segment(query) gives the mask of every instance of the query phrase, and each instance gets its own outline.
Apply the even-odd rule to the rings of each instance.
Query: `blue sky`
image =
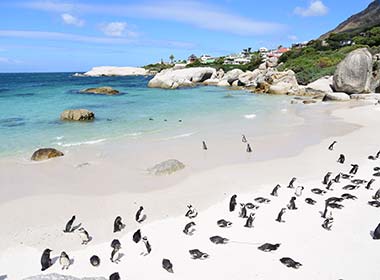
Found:
[[[0,0],[0,72],[67,71],[85,71],[94,66],[103,65],[128,66],[139,66],[159,61],[162,57],[166,61],[171,53],[178,59],[185,59],[192,53],[199,55],[206,53],[214,56],[238,52],[244,48],[251,47],[255,49],[263,46],[273,48],[281,44],[285,46],[315,38],[333,28],[342,21],[365,8],[372,0],[345,1],[341,0],[274,0],[270,1],[256,0],[154,0],[133,1],[123,0],[45,0],[16,1]]]

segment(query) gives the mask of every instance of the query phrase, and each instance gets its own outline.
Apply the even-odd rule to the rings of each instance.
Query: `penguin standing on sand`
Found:
[[[332,172],[328,172],[325,176],[322,183],[325,185],[327,185],[329,181],[332,174]]]
[[[113,233],[118,232],[125,228],[125,224],[122,223],[122,218],[119,216],[117,216],[114,222],[114,227],[113,232],[115,232]]]
[[[114,239],[111,243],[111,248],[113,248],[112,253],[111,251],[111,256],[110,258],[111,262],[116,263],[116,264],[120,262],[120,254],[118,253],[121,248],[121,244],[119,240],[118,239]]]
[[[371,185],[375,182],[375,179],[371,179],[368,183],[366,187],[365,188],[369,190],[371,189]]]
[[[187,235],[191,235],[190,236],[194,234],[195,230],[195,228],[194,228],[196,224],[193,222],[189,222],[184,228],[183,232]]]
[[[191,205],[186,206],[188,207],[188,211],[186,212],[185,216],[191,219],[196,218],[198,214],[198,213],[195,208]]]
[[[281,187],[278,183],[274,188],[271,193],[272,196],[276,196],[277,198],[278,194],[278,189]]]
[[[288,186],[288,188],[294,188],[294,182],[297,180],[295,179],[297,178],[293,177],[290,182]]]
[[[304,189],[304,187],[303,186],[298,186],[296,189],[295,194],[298,198],[299,197],[301,196]]]
[[[135,243],[136,243],[140,242],[142,236],[141,235],[141,230],[139,229],[134,233],[132,238]]]
[[[247,152],[248,153],[252,153],[252,149],[249,143],[247,143],[246,153]]]
[[[340,183],[341,173],[340,173],[337,175],[336,176],[333,180],[335,183]]]
[[[96,267],[100,265],[100,258],[98,256],[94,255],[90,258],[90,262],[92,266]]]
[[[276,221],[281,223],[284,222],[282,219],[283,214],[286,212],[286,208],[282,208],[278,215],[276,219]]]
[[[62,270],[67,269],[69,268],[70,264],[71,264],[70,259],[66,252],[63,251],[60,256],[59,261],[60,265],[62,266]]]
[[[380,157],[380,151],[378,151],[376,155],[376,159],[379,159]]]
[[[202,142],[203,148],[203,150],[208,150],[208,148],[205,141]]]
[[[147,216],[143,214],[143,210],[144,210],[143,206],[140,206],[139,210],[136,213],[135,218],[136,222],[141,223],[145,220],[146,217]]]
[[[170,260],[168,259],[163,259],[162,262],[162,267],[167,271],[170,273],[174,273],[173,268],[173,266]]]
[[[251,228],[253,227],[253,222],[255,218],[255,213],[251,213],[247,219],[246,224],[245,223],[244,227]]]
[[[73,224],[76,217],[75,214],[67,223],[64,230],[65,233],[69,233],[74,231],[72,227]]]
[[[143,242],[145,246],[146,250],[146,255],[150,254],[152,250],[152,248],[146,236],[145,235],[142,239]]]
[[[41,271],[45,271],[47,269],[52,265],[52,261],[50,257],[50,252],[53,251],[49,249],[45,249],[43,252],[43,253],[41,257],[41,267],[42,265]]]
[[[331,151],[335,150],[334,149],[334,145],[338,142],[337,141],[333,141],[333,142],[329,147],[328,149]]]
[[[247,143],[247,140],[245,135],[242,135],[242,141],[243,143]]]
[[[231,197],[229,205],[229,211],[231,212],[235,211],[235,208],[237,204],[236,197],[237,199],[237,195],[235,194]]]
[[[373,239],[376,240],[380,239],[380,223],[376,228],[373,233]]]
[[[79,235],[82,241],[82,245],[87,245],[91,240],[91,238],[88,232],[82,227],[77,231],[79,231]]]
[[[372,198],[376,200],[379,200],[380,198],[380,189],[378,189],[374,196]]]
[[[329,182],[326,188],[326,189],[332,191],[333,190],[332,187],[333,183],[333,180],[329,181]]]
[[[287,206],[289,210],[296,210],[298,209],[295,204],[296,197],[292,197],[288,205]]]
[[[241,208],[240,210],[239,217],[243,218],[247,218],[247,212],[246,205],[244,203],[240,203]]]
[[[323,228],[329,231],[330,231],[332,227],[333,221],[334,220],[331,214],[330,215],[330,216],[325,219],[322,225]]]
[[[345,163],[345,158],[344,154],[340,154],[340,155],[337,161],[338,163],[343,164]]]
[[[359,165],[355,164],[351,164],[352,168],[349,173],[355,175],[356,175],[357,171],[358,171]]]

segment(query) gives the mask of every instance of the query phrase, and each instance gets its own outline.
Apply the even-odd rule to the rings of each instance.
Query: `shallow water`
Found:
[[[152,89],[146,87],[150,77],[73,77],[71,73],[24,73],[22,74],[0,74],[0,156],[28,153],[33,149],[44,146],[67,147],[85,144],[94,144],[121,137],[148,137],[159,134],[163,137],[185,137],[193,133],[194,128],[207,130],[239,120],[255,122],[254,131],[257,136],[287,128],[289,115],[285,114],[289,97],[281,96],[254,95],[248,92],[215,87],[197,87],[189,89],[172,90]],[[85,108],[95,112],[97,119],[93,122],[79,123],[61,122],[58,117],[64,109]],[[105,96],[79,93],[83,88],[111,86],[123,93],[116,96]]]

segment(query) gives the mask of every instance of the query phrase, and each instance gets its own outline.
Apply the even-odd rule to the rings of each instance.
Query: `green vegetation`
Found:
[[[380,27],[375,27],[365,32],[360,33],[359,35],[354,37],[353,40],[356,44],[363,44],[367,45],[371,47],[380,45]]]
[[[152,72],[160,72],[162,70],[167,69],[173,67],[173,65],[171,65],[163,63],[158,63],[154,64],[150,64],[143,67],[143,68]]]

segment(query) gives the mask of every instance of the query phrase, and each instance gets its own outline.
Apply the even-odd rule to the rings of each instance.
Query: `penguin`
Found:
[[[121,280],[119,273],[116,272],[114,273],[109,276],[109,280]]]
[[[352,168],[349,173],[350,174],[356,175],[355,174],[357,173],[359,166],[356,164],[351,164]]]
[[[69,268],[70,264],[71,264],[70,259],[66,252],[62,251],[59,260],[60,265],[62,266],[62,270],[67,269]]]
[[[76,218],[75,214],[67,223],[64,230],[63,231],[63,232],[68,233],[72,232],[75,230],[72,227],[73,224],[75,219],[76,219]]]
[[[333,180],[330,180],[328,183],[327,187],[326,188],[326,189],[332,191],[330,190],[334,190],[332,188],[333,182]]]
[[[242,135],[242,141],[243,143],[247,143],[247,140],[245,135]]]
[[[96,267],[100,265],[100,258],[98,256],[94,255],[90,258],[90,262],[92,266]]]
[[[296,189],[295,194],[298,198],[299,197],[301,196],[304,189],[304,187],[303,186],[298,186]]]
[[[255,218],[255,213],[251,213],[247,219],[246,224],[245,223],[244,227],[251,228],[253,227],[253,222]]]
[[[376,240],[380,239],[380,223],[376,228],[373,233],[373,239]]]
[[[82,241],[82,245],[87,245],[91,240],[91,238],[87,231],[82,227],[77,231],[79,231],[79,235]]]
[[[243,218],[247,218],[247,212],[246,205],[242,203],[240,203],[241,209],[239,215],[239,217]]]
[[[222,219],[217,221],[217,225],[222,228],[227,228],[231,227],[232,223],[232,222],[224,220],[225,219]]]
[[[188,210],[185,215],[187,217],[191,219],[196,218],[198,214],[198,212],[196,210],[192,205],[189,205],[187,206]]]
[[[338,163],[343,164],[345,163],[345,158],[344,154],[340,154],[340,155],[337,161]]]
[[[277,198],[278,194],[278,189],[282,187],[278,184],[274,187],[274,188],[271,193],[272,196],[276,196]]]
[[[134,233],[132,238],[135,243],[139,243],[142,237],[141,234],[141,230],[139,229]]]
[[[325,176],[322,183],[325,185],[327,185],[330,180],[330,178],[332,174],[332,172],[328,172]]]
[[[380,167],[374,167],[373,169],[376,173],[376,171],[380,171]]]
[[[371,179],[368,183],[366,187],[365,188],[369,190],[371,190],[371,186],[375,181],[375,179]]]
[[[146,219],[146,215],[143,214],[143,210],[144,210],[143,206],[140,206],[139,210],[136,213],[135,218],[136,222],[141,223]]]
[[[288,188],[294,188],[294,185],[293,185],[296,180],[296,179],[297,178],[293,177],[290,182],[288,186]]]
[[[266,243],[258,247],[258,249],[264,252],[269,252],[277,250],[280,246],[280,244],[274,244]]]
[[[146,236],[145,235],[142,239],[143,242],[145,246],[146,250],[146,255],[150,254],[152,250],[152,248]]]
[[[252,209],[250,210],[254,209],[258,209],[260,207],[255,205],[254,204],[249,202],[250,203],[246,203],[245,205],[247,209]]]
[[[42,265],[41,271],[45,271],[47,269],[52,265],[52,261],[50,257],[50,252],[53,250],[49,249],[45,249],[41,257],[41,267]]]
[[[194,259],[198,259],[203,260],[208,258],[209,256],[208,254],[203,252],[198,249],[191,249],[193,250],[189,250],[189,252],[192,258]]]
[[[219,245],[220,244],[227,244],[229,241],[229,239],[219,236],[212,236],[211,238],[210,236],[210,241],[215,244]]]
[[[296,210],[298,209],[295,204],[296,197],[293,196],[290,201],[288,205],[287,206],[289,210]]]
[[[162,262],[162,267],[167,271],[170,273],[174,273],[173,268],[173,266],[170,260],[168,259],[163,259]]]
[[[346,194],[342,194],[341,197],[347,200],[356,200],[357,198],[357,197],[348,193],[344,193]]]
[[[376,160],[376,157],[372,155],[371,155],[367,157],[369,158],[367,159],[372,160]]]
[[[380,202],[375,200],[376,201],[369,201],[368,204],[374,207],[379,208],[380,208]]]
[[[111,243],[111,248],[113,248],[112,253],[111,251],[111,256],[110,258],[111,262],[116,263],[116,264],[120,262],[120,254],[118,253],[121,248],[121,244],[119,240],[118,239],[114,239]]]
[[[282,208],[278,215],[276,219],[276,221],[281,223],[284,222],[282,219],[283,214],[286,212],[286,208]]]
[[[260,197],[258,197],[253,200],[260,203],[265,203],[266,204],[270,203],[270,200],[266,198]]]
[[[344,179],[349,179],[353,177],[352,175],[341,173],[341,177]]]
[[[237,204],[236,200],[237,196],[235,193],[230,199],[229,207],[229,211],[231,212],[235,211],[235,208]]]
[[[247,143],[246,153],[247,152],[248,153],[252,153],[252,149],[249,143]]]
[[[337,175],[336,176],[332,181],[334,181],[336,183],[340,183],[341,173],[340,173]]]
[[[281,263],[290,268],[298,269],[298,268],[302,266],[302,264],[293,260],[293,259],[286,257],[282,258],[280,260]]]
[[[203,148],[203,150],[208,150],[208,148],[205,141],[202,142]]]
[[[318,188],[314,188],[310,191],[313,192],[315,194],[322,195],[326,193],[327,192]]]
[[[372,198],[375,200],[379,200],[380,198],[380,189],[378,189],[374,196]]]
[[[125,228],[125,224],[122,223],[122,218],[119,216],[117,216],[114,222],[114,227],[113,232],[115,232],[113,233],[118,232]]]
[[[333,141],[333,143],[327,148],[331,151],[335,150],[334,149],[334,146],[337,142],[338,141]]]
[[[350,184],[345,186],[341,189],[348,190],[354,190],[360,187],[361,186],[355,185]]]
[[[376,158],[379,159],[380,157],[380,151],[378,151],[376,155]]]
[[[315,205],[316,203],[316,201],[310,198],[306,198],[305,201],[307,203],[311,205]]]
[[[359,184],[363,184],[367,183],[367,181],[362,179],[355,179],[351,181],[353,183],[357,185]],[[371,184],[376,180],[372,179],[373,181]]]
[[[329,231],[331,230],[333,222],[333,217],[329,217],[325,219],[322,225],[323,228]]]
[[[194,228],[196,224],[194,222],[190,222],[184,227],[183,231],[186,235],[190,235],[190,236],[194,234],[195,230],[195,228]]]

